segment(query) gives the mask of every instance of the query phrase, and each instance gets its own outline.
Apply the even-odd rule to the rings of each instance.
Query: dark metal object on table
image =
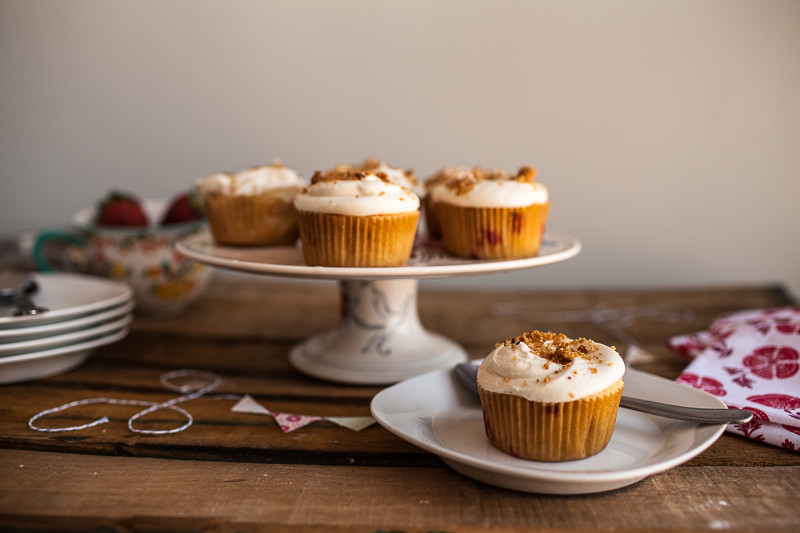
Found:
[[[38,291],[38,284],[26,274],[15,270],[9,270],[0,272],[0,304],[8,306],[12,305],[16,306],[13,316],[25,316],[41,314],[48,311],[48,308],[40,306],[34,303],[31,297]]]

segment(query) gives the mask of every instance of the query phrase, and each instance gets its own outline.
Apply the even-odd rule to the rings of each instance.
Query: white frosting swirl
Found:
[[[296,171],[281,164],[273,164],[268,166],[256,166],[234,173],[218,173],[196,181],[197,190],[202,194],[209,194],[216,193],[236,195],[253,195],[274,189],[292,187],[303,188],[307,183]]]
[[[369,169],[369,172],[376,174],[379,173],[384,173],[389,182],[405,187],[421,198],[425,195],[425,188],[423,184],[407,171],[403,169],[391,167],[386,163],[382,161],[376,166]]]
[[[522,207],[534,204],[546,204],[549,198],[547,187],[537,182],[531,182],[499,179],[497,180],[474,180],[472,188],[466,192],[447,186],[435,187],[431,193],[434,200],[466,207]]]
[[[625,369],[624,362],[618,353],[610,347],[590,341],[580,343],[588,348],[588,355],[576,357],[566,364],[561,364],[540,355],[524,342],[498,345],[485,359],[478,370],[478,382],[483,389],[492,392],[516,395],[532,401],[543,402],[563,402],[575,400],[598,393],[614,384],[624,375]]]
[[[359,179],[345,179],[323,180],[314,183],[294,198],[295,208],[302,211],[321,212],[354,216],[368,216],[372,215],[406,213],[418,210],[420,205],[419,197],[407,188],[383,180],[373,174],[369,173]]]
[[[387,162],[374,158],[369,158],[360,164],[340,163],[332,168],[327,172],[364,172],[374,174],[382,173],[389,182],[406,188],[410,190],[420,198],[424,197],[426,193],[425,185],[419,181],[412,171],[401,168],[392,167]]]

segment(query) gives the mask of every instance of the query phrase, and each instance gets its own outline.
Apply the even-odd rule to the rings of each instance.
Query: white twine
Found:
[[[196,370],[185,369],[168,372],[159,377],[159,381],[165,388],[183,394],[176,398],[160,403],[141,400],[134,400],[103,398],[92,398],[71,402],[58,407],[40,412],[29,420],[28,425],[33,430],[43,432],[56,432],[75,431],[94,427],[109,422],[109,418],[104,416],[86,424],[61,428],[44,428],[36,426],[35,422],[40,418],[52,414],[62,412],[77,406],[102,403],[113,405],[123,405],[148,406],[148,408],[135,414],[128,419],[128,429],[135,433],[157,435],[177,433],[186,429],[192,425],[193,421],[191,414],[182,408],[177,406],[177,404],[203,396],[215,389],[222,382],[221,378],[212,373]],[[181,427],[165,430],[151,430],[135,428],[133,424],[137,420],[160,409],[170,409],[183,415],[187,421]],[[170,380],[184,377],[195,377],[207,380],[208,384],[196,390],[190,385],[174,385]],[[213,399],[241,399],[240,395],[215,395]]]
[[[537,312],[533,311],[529,302],[501,302],[492,306],[492,313],[498,315],[519,314],[529,312],[534,312],[527,318],[543,322],[589,322],[626,344],[625,362],[636,363],[652,359],[654,355],[642,349],[634,338],[623,329],[631,326],[637,318],[646,318],[663,322],[674,323],[689,322],[693,317],[693,310],[686,308],[669,308],[662,306],[645,305],[610,308],[601,303],[591,309],[576,311],[552,312]]]
[[[204,396],[208,399],[221,400],[233,400],[237,403],[232,410],[238,412],[248,412],[252,414],[266,414],[272,416],[285,433],[317,420],[325,420],[354,431],[359,431],[375,423],[373,417],[330,417],[274,413],[254,401],[249,395],[229,394],[208,395],[222,382],[221,378],[212,373],[197,370],[185,369],[168,372],[160,376],[159,381],[166,388],[182,395],[166,402],[153,402],[141,400],[112,399],[108,398],[91,398],[72,402],[38,413],[28,421],[28,426],[35,431],[56,433],[86,429],[110,422],[109,418],[105,416],[85,424],[61,428],[39,428],[34,422],[45,416],[62,412],[77,406],[96,404],[147,406],[147,408],[135,414],[128,419],[128,429],[135,433],[154,435],[174,434],[189,428],[193,422],[192,415],[176,404]],[[166,430],[151,430],[135,428],[133,423],[145,416],[162,409],[170,409],[184,416],[187,420],[182,426]],[[194,391],[193,385],[174,385],[171,380],[184,377],[195,377],[207,380],[207,384]],[[257,406],[257,410],[236,408],[247,398]],[[291,418],[303,419],[301,424]],[[284,421],[290,418],[291,425]]]

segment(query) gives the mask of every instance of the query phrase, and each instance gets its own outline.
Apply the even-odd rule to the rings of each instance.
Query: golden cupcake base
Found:
[[[204,202],[211,231],[215,242],[222,245],[263,246],[290,245],[298,239],[297,218],[292,199],[299,189],[295,188],[278,189],[255,195],[232,195],[212,194],[204,196]]]
[[[530,401],[519,396],[486,391],[479,386],[485,429],[488,438],[496,448],[510,455],[530,460],[551,462],[583,459],[601,452],[611,441],[624,383],[622,379],[600,393],[576,401],[548,403]]]
[[[446,202],[437,202],[435,215],[441,232],[443,245],[446,251],[458,257],[477,259],[509,259],[530,257],[536,255],[540,247],[549,211],[550,204],[533,204],[528,206],[511,208],[497,207],[490,208],[457,206]]]
[[[392,267],[405,265],[410,258],[414,242],[419,215],[418,211],[406,213],[365,216],[353,216],[325,213],[298,211],[299,230],[305,264],[313,266],[342,267]]]

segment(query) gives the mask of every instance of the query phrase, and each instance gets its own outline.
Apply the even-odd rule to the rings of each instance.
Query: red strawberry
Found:
[[[149,225],[149,220],[138,198],[129,194],[113,191],[99,204],[94,223],[100,226],[129,227],[140,227]]]
[[[161,222],[162,225],[181,223],[202,219],[205,215],[201,198],[194,190],[176,195]]]

